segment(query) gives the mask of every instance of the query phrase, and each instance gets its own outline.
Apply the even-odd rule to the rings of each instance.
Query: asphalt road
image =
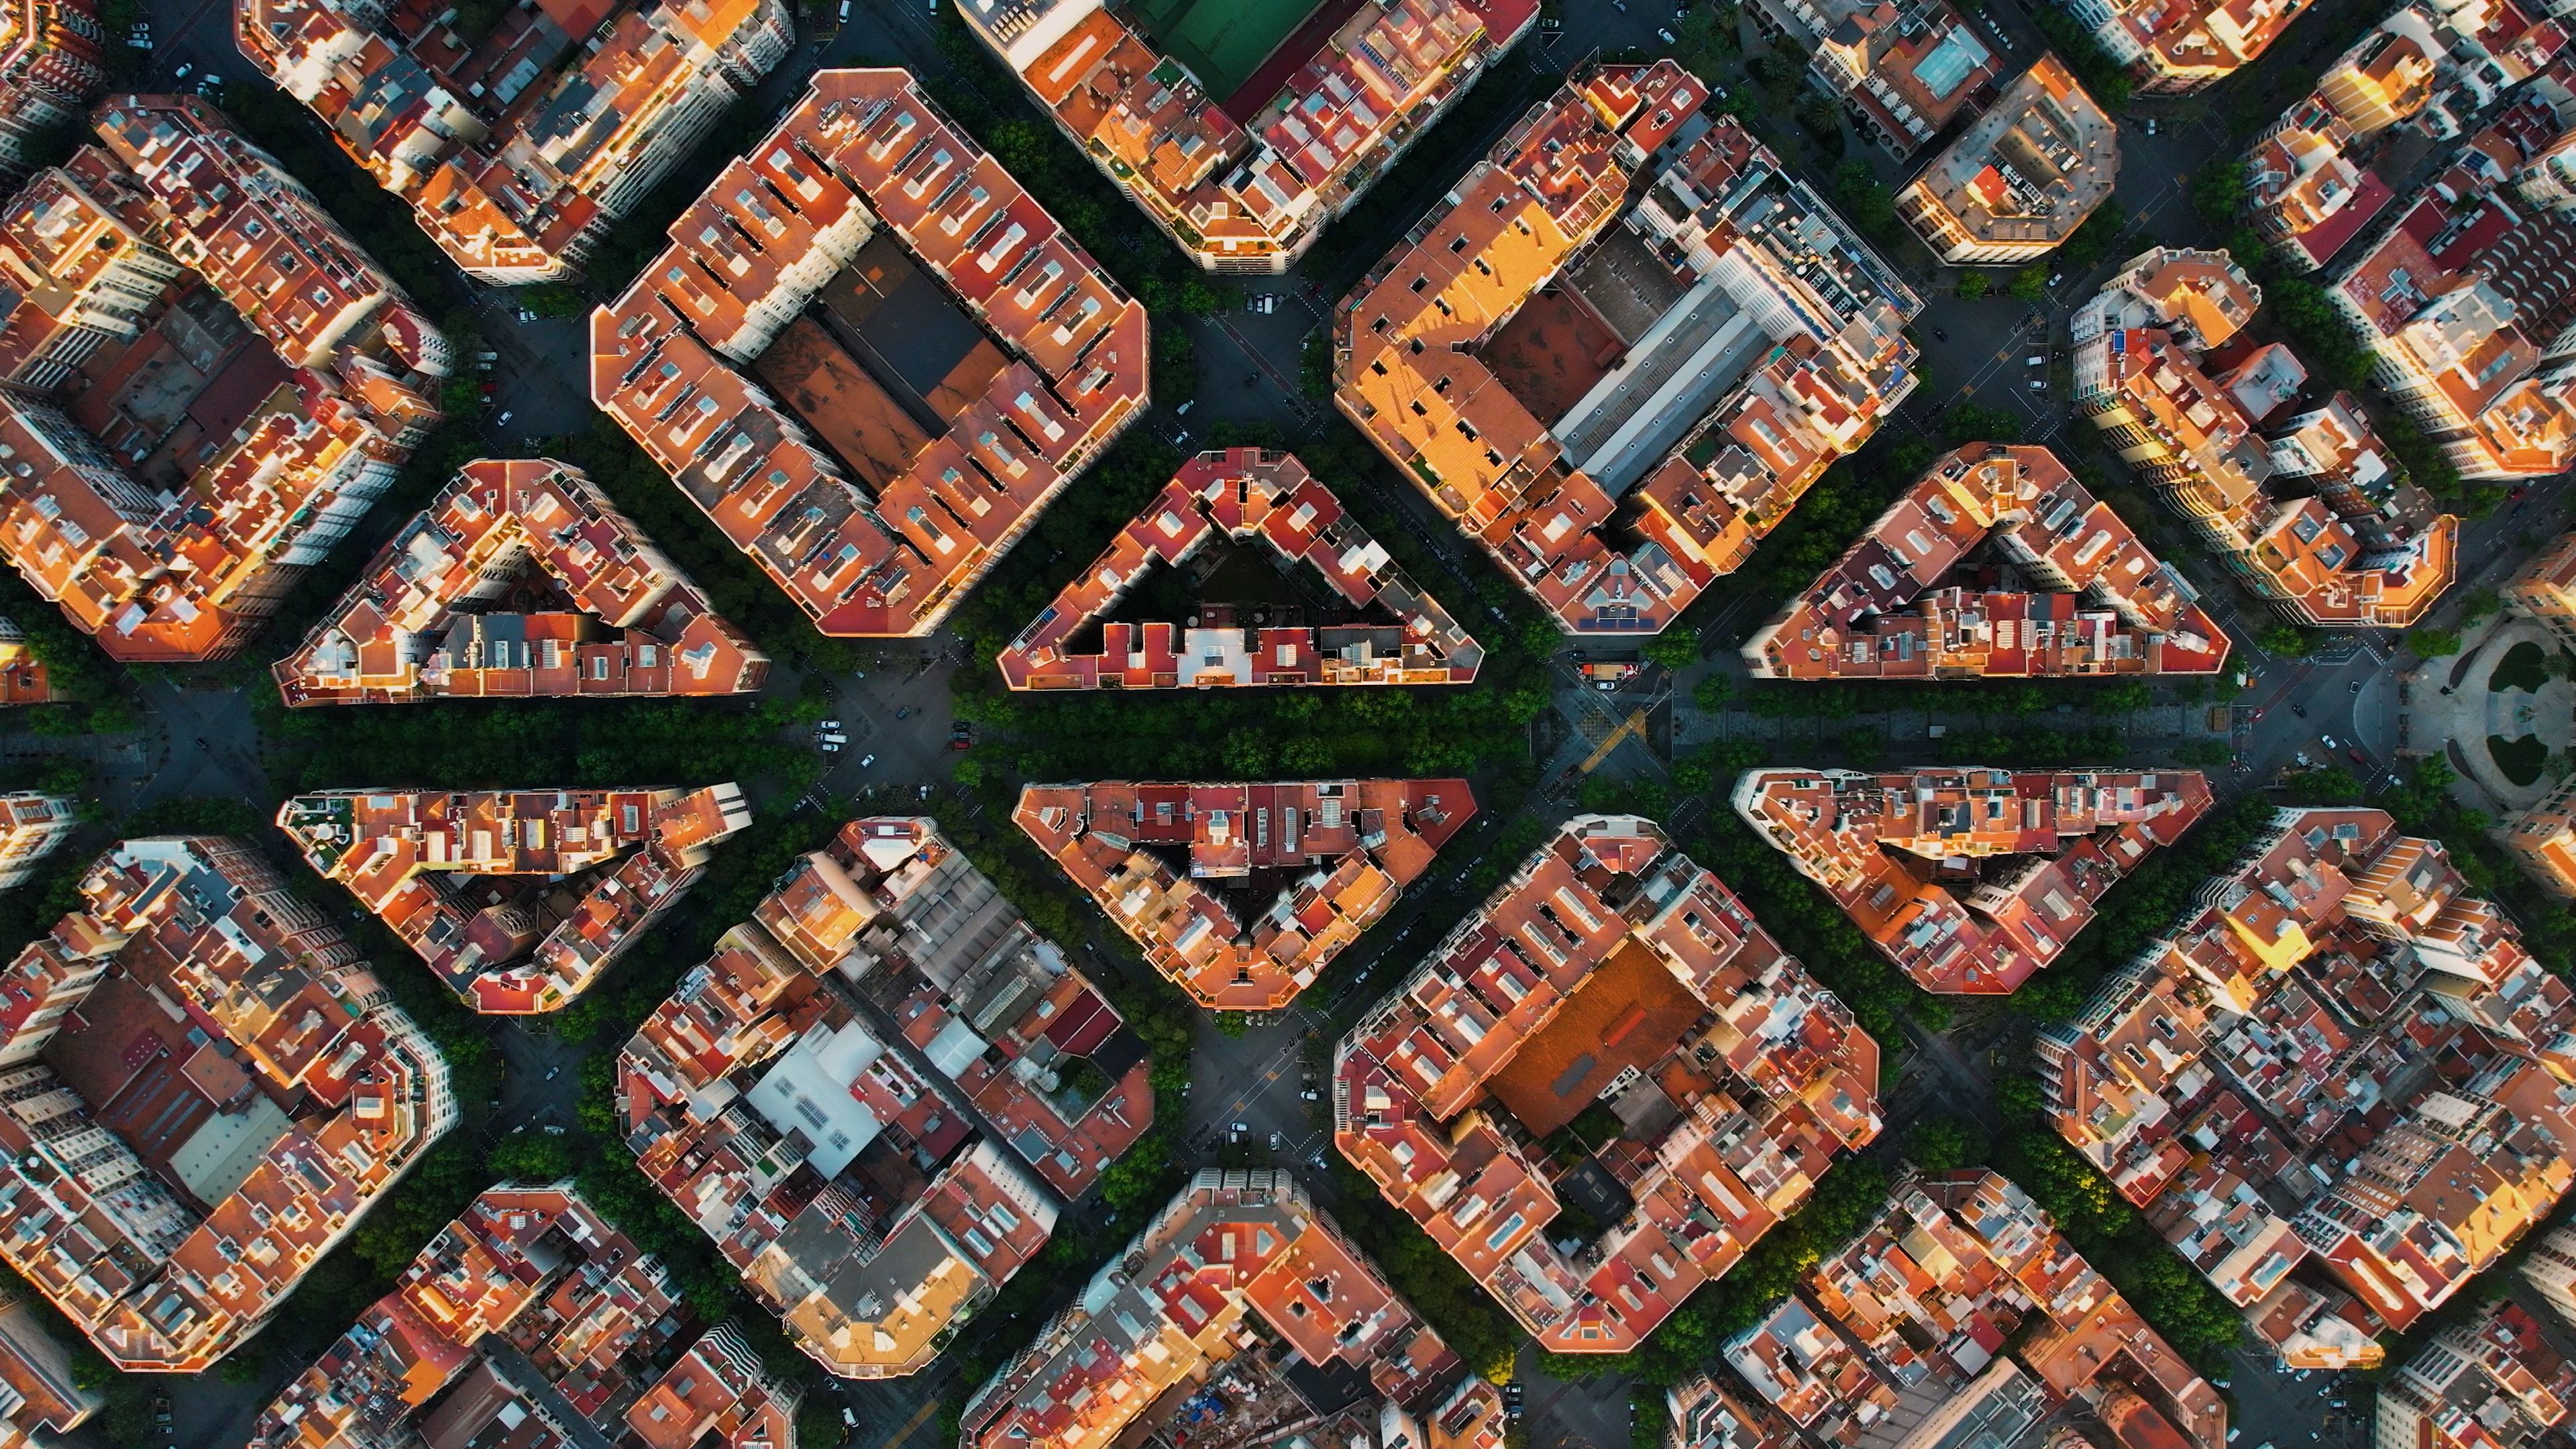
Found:
[[[1324,997],[1230,1039],[1203,1021],[1188,1102],[1181,1109],[1188,1160],[1311,1165],[1330,1145],[1302,1068],[1304,1039],[1361,1009],[1474,901],[1460,878],[1503,822],[1486,816],[1339,966]],[[1928,381],[1894,427],[1922,427],[1940,407],[1961,396],[2028,416],[2034,439],[2065,435],[2062,366],[2027,368],[2023,359],[2063,340],[2066,315],[2100,276],[2065,278],[2039,303],[1958,300],[1916,252],[1912,276],[1929,303],[1919,324]],[[2244,734],[2248,767],[2259,774],[2348,741],[2381,768],[2394,748],[2397,701],[2388,639],[2355,641],[2356,651],[2337,661],[2273,661],[2251,646],[2266,617],[2220,578],[2199,580],[2258,678],[2241,702],[2261,717]],[[861,674],[835,680],[834,714],[850,737],[816,793],[817,809],[896,808],[948,776],[958,756],[948,748],[950,640],[872,647]],[[1277,296],[1277,308],[1189,321],[1202,376],[1188,416],[1158,408],[1148,424],[1167,438],[1198,437],[1217,422],[1271,423],[1292,439],[1312,435],[1326,409],[1296,393],[1302,346],[1336,299],[1297,273],[1242,283],[1244,297]],[[255,722],[238,692],[150,685],[145,729],[130,738],[87,742],[128,802],[211,793],[267,805],[280,788],[259,769]],[[476,305],[500,389],[489,422],[498,447],[588,426],[585,324],[579,319],[522,319],[508,293],[459,281],[456,293]],[[2150,239],[2180,243],[2205,239],[2188,201],[2189,177],[2225,140],[2212,106],[2168,106],[2154,136],[2122,126],[2118,196]],[[826,40],[809,39],[761,89],[764,104],[782,106],[817,65],[896,61],[926,70],[945,69],[924,0],[858,0],[852,24]],[[146,0],[159,46],[145,88],[249,73],[232,44],[230,8],[210,0]],[[489,1132],[531,1131],[571,1120],[578,1053],[513,1026],[502,1034],[510,1071]],[[2325,1382],[2294,1379],[2244,1360],[2233,1377],[2248,1449],[2263,1441],[2334,1449]],[[1615,1377],[1559,1385],[1532,1365],[1531,1440],[1545,1449],[1624,1443],[1629,1384]],[[1570,0],[1562,32],[1534,37],[1511,63],[1558,69],[1596,52],[1657,48],[1667,6]],[[918,1449],[932,1442],[946,1365],[910,1380],[842,1386],[836,1393],[859,1421],[848,1442],[860,1449]],[[278,1363],[257,1385],[229,1386],[211,1374],[179,1384],[175,1449],[218,1449],[243,1442],[250,1416],[299,1365]],[[1469,595],[1491,566],[1409,488],[1390,499],[1441,562],[1428,587]],[[2519,537],[2560,526],[2557,497],[2468,527],[2461,548],[2487,581],[2520,558]],[[1983,1100],[1987,1063],[1952,1041],[1924,1040],[1905,1092],[1952,1103]],[[1703,632],[1711,645],[1739,638],[1773,603],[1746,596]],[[1991,0],[1985,11],[2025,60],[2039,48],[2015,0]],[[1569,671],[1559,680],[1569,722],[1605,703],[1621,712],[1647,695],[1597,698]],[[1613,761],[1618,771],[1661,770],[1654,749],[1631,743]],[[1591,750],[1572,727],[1560,733],[1553,766],[1560,770]],[[1461,171],[1484,147],[1472,137],[1452,150]],[[1902,174],[1893,161],[1854,145],[1888,178]]]

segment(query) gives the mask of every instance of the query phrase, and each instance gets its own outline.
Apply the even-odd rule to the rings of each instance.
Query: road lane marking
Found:
[[[925,1402],[901,1428],[879,1445],[877,1449],[893,1449],[909,1440],[920,1427],[940,1409],[943,1401],[940,1397],[934,1396]]]

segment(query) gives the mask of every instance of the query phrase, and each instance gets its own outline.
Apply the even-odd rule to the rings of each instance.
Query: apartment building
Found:
[[[2079,314],[2075,327],[2075,400],[2120,457],[2183,515],[2247,587],[2286,617],[2313,626],[2403,628],[2421,619],[2457,575],[2458,522],[2410,485],[2354,398],[2339,392],[2322,407],[2290,416],[2282,411],[2301,390],[2306,373],[2286,347],[2229,345],[2237,327],[2260,305],[2260,291],[2226,255],[2157,249],[2139,257]],[[2257,430],[2269,418],[2278,430],[2267,437]]]
[[[2110,58],[2126,68],[2141,95],[2180,95],[2207,87],[2261,56],[2285,28],[2308,8],[2309,0],[2192,0],[2176,5],[2161,0],[2075,0],[2066,8],[2085,27]]]
[[[1242,12],[1210,24],[1221,2],[1115,11],[1103,0],[964,0],[958,12],[1070,140],[1198,265],[1214,273],[1282,273],[1537,23],[1537,0],[1399,0],[1355,7],[1308,2]]]
[[[344,1237],[458,1117],[445,1062],[327,917],[295,896],[249,842],[218,837],[128,839],[100,858],[81,880],[82,905],[19,953],[0,977],[0,1258],[65,1314],[113,1364],[130,1372],[198,1373],[258,1331],[312,1266]],[[84,1029],[60,1030],[75,1007]]]
[[[2336,274],[2325,295],[2376,354],[2376,376],[2467,479],[2533,478],[2564,472],[2576,458],[2576,406],[2565,397],[2576,363],[2567,334],[2576,306],[2564,267],[2568,207],[2576,205],[2576,191],[2566,184],[2567,133],[2543,87],[2525,88],[2465,143],[2425,189],[2398,208],[2393,223]]]
[[[1757,21],[1793,37],[1811,53],[1810,78],[1838,96],[1860,132],[1902,160],[1939,137],[1955,119],[1992,100],[2004,63],[1946,0],[1824,0],[1763,0],[1755,9]]]
[[[96,0],[21,0],[0,12],[0,175],[16,181],[32,170],[27,152],[47,134],[81,119],[87,102],[105,89],[110,79],[109,46],[124,37],[110,37],[98,18]]]
[[[1013,690],[1143,689],[1472,683],[1483,649],[1441,604],[1420,588],[1293,454],[1255,447],[1203,453],[1184,464],[1169,484],[997,656],[1005,684]],[[1193,561],[1205,581],[1187,620],[1102,621],[1156,567],[1179,568]],[[1273,567],[1248,575],[1228,567],[1238,545]],[[1319,576],[1325,588],[1308,587],[1292,602],[1277,600],[1282,574],[1300,583]],[[1222,598],[1227,588],[1249,588],[1250,597]]]
[[[1665,1390],[1668,1424],[1664,1438],[1665,1449],[1790,1449],[1803,1443],[1796,1429],[1761,1397],[1743,1390],[1732,1381],[1709,1372]]]
[[[2560,647],[2576,654],[2576,530],[2554,540],[2498,591],[2504,603],[2516,613],[2534,620],[2555,636]]]
[[[2223,669],[2230,647],[2227,635],[2197,602],[2199,595],[2180,571],[2158,559],[2108,504],[2096,500],[2046,447],[1970,444],[1941,457],[1803,592],[1745,640],[1740,651],[1755,678],[1799,679],[1929,679],[2214,674]]]
[[[770,660],[747,636],[717,613],[703,591],[579,469],[548,459],[476,459],[386,544],[292,654],[270,666],[287,705],[408,703],[440,698],[725,696],[757,692]]]
[[[2576,1068],[2566,1048],[2576,1000],[2521,947],[2509,919],[2467,891],[2438,842],[2401,836],[2385,813],[2364,809],[2282,810],[2243,858],[2202,887],[2195,912],[2106,981],[2076,1020],[2041,1031],[2039,1071],[2056,1128],[2245,1312],[2257,1335],[2297,1367],[2362,1367],[2378,1362],[2377,1333],[2416,1323],[2546,1217],[2576,1179]]]
[[[48,671],[20,627],[13,621],[0,615],[0,706],[50,703],[54,698]],[[0,259],[6,259],[6,250],[0,250]]]
[[[640,1445],[645,1449],[794,1449],[798,1387],[773,1377],[732,1325],[693,1335],[680,1286],[658,1258],[637,1248],[565,1182],[548,1185],[500,1184],[487,1189],[427,1244],[386,1294],[264,1409],[250,1432],[253,1449],[316,1449],[411,1440],[435,1444]]]
[[[2291,271],[2314,271],[2324,266],[2394,202],[2394,192],[2362,161],[2354,127],[2318,95],[2311,94],[2258,137],[2246,158],[2248,213],[2257,231]]]
[[[1413,1449],[1501,1449],[1506,1423],[1502,1394],[1463,1362],[1283,1170],[1202,1169],[1023,1351],[970,1396],[960,1417],[966,1449],[1103,1449],[1167,1425],[1195,1424],[1223,1385],[1228,1443],[1268,1442],[1273,1434],[1302,1432],[1315,1442],[1399,1444]]]
[[[2113,192],[2118,166],[2116,126],[2054,54],[2045,53],[1896,196],[1896,210],[1939,259],[1954,264],[2021,263],[2043,256],[2065,242]]]
[[[2446,1327],[2389,1376],[2378,1390],[2372,1449],[2527,1449],[2557,1437],[2576,1402],[2576,1370],[2548,1340],[2541,1324],[2521,1306],[2507,1301],[2490,1304],[2469,1321]]]
[[[2560,783],[2544,797],[2504,822],[2498,839],[2531,879],[2562,900],[2576,901],[2576,777]]]
[[[617,1093],[628,1144],[643,1171],[709,1238],[800,1349],[842,1378],[882,1378],[916,1373],[934,1358],[956,1322],[981,1307],[1045,1245],[1060,1210],[1153,1125],[1146,1052],[1105,996],[924,818],[873,817],[851,822],[822,850],[806,854],[643,1023],[619,1056]]]
[[[1335,318],[1336,405],[1572,634],[1650,634],[1663,628],[1714,579],[1737,568],[1831,462],[1856,448],[1915,385],[1915,351],[1902,329],[1922,304],[1865,242],[1731,118],[1702,116],[1706,85],[1671,63],[1591,68],[1525,115],[1340,305]]]
[[[0,1444],[44,1449],[88,1420],[106,1404],[105,1395],[80,1383],[67,1348],[51,1333],[30,1296],[13,1289],[0,1289],[0,1406]]]
[[[275,822],[318,873],[345,886],[473,1010],[487,1014],[541,1014],[567,1006],[693,887],[718,844],[751,824],[752,811],[733,782],[697,789],[526,790],[475,792],[348,790],[294,796],[281,804]]]
[[[0,512],[0,555],[112,656],[133,663],[223,658],[260,630],[294,580],[355,524],[439,416],[436,394],[451,361],[447,342],[310,193],[197,98],[117,96],[101,105],[96,128],[103,142],[38,175],[0,210],[0,267],[15,299],[0,326],[0,435],[18,478]]]
[[[2222,1449],[2228,1435],[2225,1401],[2065,1239],[2019,1187],[1992,1171],[1972,1169],[1924,1177],[1909,1170],[1896,1181],[1885,1214],[1842,1251],[1820,1263],[1777,1309],[1725,1342],[1725,1359],[1778,1413],[1797,1423],[1811,1444],[1917,1449],[1964,1444],[2015,1444],[2070,1406],[2095,1416],[2121,1449]]]
[[[578,277],[584,259],[609,228],[648,194],[796,43],[784,0],[742,0],[509,8],[470,36],[439,10],[331,0],[246,0],[234,10],[238,48],[270,82],[308,106],[353,160],[410,207],[423,230],[462,271],[488,284],[515,285]]]
[[[724,170],[669,229],[673,242],[617,301],[591,315],[591,396],[828,636],[927,635],[1032,525],[1052,499],[1145,410],[1148,369],[1146,314],[993,159],[939,113],[906,71],[820,71],[773,129]]]
[[[78,801],[34,791],[0,792],[0,891],[22,884],[33,874],[38,863],[59,848],[78,827]]]
[[[2014,771],[1949,767],[1878,772],[1790,769],[1750,770],[1739,777],[1731,799],[1739,816],[1836,901],[1871,943],[1927,992],[2007,995],[2053,961],[2092,920],[2095,901],[2154,851],[2176,842],[2212,805],[2210,788],[2200,772]]]
[[[1805,1202],[1835,1156],[1877,1135],[1878,1044],[1762,929],[1735,895],[1642,818],[1578,814],[1445,936],[1339,1044],[1332,1085],[1336,1147],[1551,1352],[1614,1353],[1633,1349],[1701,1284],[1724,1275],[1766,1231]],[[1536,1145],[1598,1103],[1621,1125],[1618,1139],[1563,1170]],[[1560,1217],[1570,1196],[1601,1226],[1588,1243]]]
[[[1466,780],[1452,778],[1239,783],[1089,783],[1024,787],[1013,819],[1145,952],[1154,967],[1210,1010],[1269,1011],[1285,1008],[1428,870],[1441,847],[1476,814],[1476,803]]]
[[[2561,1226],[2552,1229],[2534,1242],[2519,1268],[2521,1276],[2558,1314],[2563,1321],[2576,1323],[2576,1228]]]

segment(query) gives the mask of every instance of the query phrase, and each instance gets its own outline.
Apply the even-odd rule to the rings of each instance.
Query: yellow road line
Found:
[[[925,1402],[904,1425],[880,1445],[878,1449],[894,1449],[905,1442],[930,1418],[941,1409],[942,1400],[935,1396]]]

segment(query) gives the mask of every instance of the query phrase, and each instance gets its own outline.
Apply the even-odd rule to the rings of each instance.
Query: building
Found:
[[[1145,410],[1148,369],[1146,312],[901,70],[828,70],[671,225],[672,244],[591,321],[591,396],[828,636],[926,635],[1033,524],[1053,497]]]
[[[2364,809],[2283,810],[2238,863],[2203,886],[2192,914],[2105,981],[2075,1020],[2040,1032],[2040,1076],[2057,1130],[2246,1314],[2257,1335],[2294,1366],[2340,1368],[2376,1364],[2379,1332],[2409,1327],[2498,1260],[2576,1184],[2576,998],[2521,947],[2509,919],[2471,895],[2437,842],[2400,836],[2385,813]]]
[[[1410,1449],[1501,1449],[1506,1423],[1501,1393],[1474,1373],[1319,1210],[1285,1170],[1205,1169],[1099,1270],[1081,1294],[1038,1331],[1032,1343],[970,1396],[961,1415],[966,1449],[1104,1449],[1166,1424],[1193,1425],[1191,1443],[1266,1443],[1301,1431],[1313,1442],[1382,1444]]]
[[[807,854],[643,1023],[618,1059],[618,1104],[639,1168],[701,1229],[802,1350],[841,1378],[882,1378],[919,1372],[939,1352],[955,1323],[982,1306],[1045,1245],[1060,1210],[1153,1125],[1146,1053],[1113,1006],[925,817],[853,820],[823,850]]]
[[[1269,1011],[1284,1008],[1427,871],[1438,852],[1477,812],[1473,794],[1463,778],[1214,784],[1101,782],[1024,788],[1013,819],[1145,952],[1149,963],[1210,1010]]]
[[[767,676],[769,657],[718,613],[702,590],[579,469],[547,459],[486,459],[469,462],[431,504],[389,540],[340,600],[309,630],[297,652],[271,666],[287,705],[403,703],[450,697],[736,695],[756,692]]]
[[[2357,158],[2356,129],[2318,96],[2313,95],[2289,111],[2256,140],[2246,159],[2248,213],[2257,231],[2290,271],[2314,271],[2324,266],[2387,208],[2395,196],[2384,181]]]
[[[2064,243],[2113,192],[2118,163],[2115,125],[2056,56],[2045,53],[1896,196],[1896,210],[1940,260],[1954,264],[2019,263],[2042,257]]]
[[[22,630],[11,620],[0,616],[0,706],[51,703],[54,698],[47,669]]]
[[[2576,1369],[2549,1342],[2542,1325],[2522,1307],[2507,1301],[2491,1304],[2468,1321],[2446,1327],[2388,1377],[2378,1391],[2372,1449],[2525,1449],[2557,1438],[2576,1402]]]
[[[24,883],[34,872],[37,863],[58,849],[78,827],[78,802],[66,797],[52,796],[33,791],[16,791],[0,794],[0,891]]]
[[[1064,134],[1204,269],[1229,273],[1282,273],[1537,23],[1536,0],[1398,0],[1376,5],[1297,3],[1245,12],[1211,0],[1150,10],[1113,10],[1102,0],[969,0],[958,11]]]
[[[1650,634],[1663,628],[1714,579],[1737,568],[1833,460],[1855,449],[1915,385],[1915,351],[1902,329],[1922,304],[1820,198],[1730,118],[1703,116],[1704,83],[1668,62],[1591,69],[1530,111],[1337,309],[1336,405],[1572,634]]]
[[[1886,1213],[1844,1250],[1819,1264],[1778,1308],[1725,1342],[1724,1357],[1746,1382],[1815,1444],[1917,1449],[2038,1442],[2042,1425],[2072,1405],[2092,1414],[2121,1449],[2220,1449],[2227,1441],[2226,1402],[2065,1239],[2021,1189],[1995,1172],[1971,1169],[1926,1177],[1907,1171],[1896,1181]]]
[[[29,1298],[13,1290],[0,1290],[0,1404],[0,1444],[15,1449],[43,1449],[85,1422],[106,1404],[103,1393],[81,1386],[66,1347],[50,1332]]]
[[[1665,1449],[1790,1449],[1804,1443],[1793,1426],[1759,1396],[1745,1392],[1733,1381],[1708,1372],[1666,1390],[1667,1426],[1664,1439]]]
[[[2563,1321],[2576,1322],[2576,1228],[2561,1226],[2552,1229],[2534,1242],[2519,1270],[2522,1277],[2557,1313]]]
[[[2576,653],[2576,531],[2570,531],[2539,552],[2499,591],[2504,603],[2520,615],[2533,619],[2554,635],[2562,648]]]
[[[2158,559],[2108,504],[2096,500],[2046,447],[1973,444],[1942,456],[1798,597],[1747,638],[1740,651],[1757,679],[1928,679],[2215,674],[2224,667],[2230,643],[2180,571]]]
[[[28,154],[46,134],[79,122],[87,103],[110,82],[109,46],[125,37],[110,37],[98,18],[95,0],[20,0],[0,10],[0,175],[16,181],[31,169]]]
[[[445,1063],[326,916],[296,897],[250,843],[216,836],[125,840],[98,860],[80,882],[83,905],[18,954],[0,980],[0,1257],[79,1328],[113,1364],[130,1372],[198,1373],[258,1331],[314,1264],[344,1237],[458,1117]]]
[[[789,11],[782,0],[502,8],[498,20],[462,21],[428,9],[330,0],[248,0],[234,9],[236,43],[267,80],[309,106],[352,159],[411,207],[423,229],[462,271],[488,284],[515,285],[577,277],[584,257],[619,217],[631,211],[796,42]]]
[[[310,193],[197,98],[119,96],[102,104],[96,128],[107,149],[86,147],[35,177],[0,209],[0,275],[11,303],[0,327],[0,432],[19,477],[0,506],[0,555],[113,657],[132,663],[221,659],[259,631],[294,581],[356,523],[440,415],[436,398],[450,363],[448,343]]]
[[[1994,51],[1946,0],[1824,0],[1766,0],[1755,7],[1756,22],[1778,27],[1811,52],[1810,77],[1840,98],[1860,132],[1903,160],[1934,140],[1958,117],[1991,100],[2004,67]]]
[[[2160,0],[2076,0],[2067,7],[2113,61],[2124,66],[2135,81],[2138,95],[2179,95],[2205,88],[2259,57],[2288,25],[2308,7],[2308,0],[2192,0],[2176,6]]]
[[[796,1449],[795,1412],[802,1391],[773,1377],[730,1324],[696,1336],[677,1282],[659,1260],[616,1231],[567,1182],[544,1186],[505,1183],[489,1188],[431,1240],[383,1298],[269,1404],[250,1431],[254,1449],[309,1449],[415,1441],[435,1445],[630,1446],[634,1449]]]
[[[1948,767],[1871,773],[1843,770],[1768,769],[1739,775],[1732,798],[1737,814],[1840,905],[1865,936],[1921,988],[1935,993],[2009,994],[2054,960],[2092,920],[2096,901],[2156,849],[2175,843],[2211,807],[2211,792],[2201,773],[2048,772]]]
[[[2576,295],[2561,264],[2575,192],[2560,180],[2568,171],[2567,133],[2544,90],[2532,87],[2503,106],[2484,129],[2458,146],[2452,160],[2326,288],[2326,297],[2374,350],[2376,376],[2467,479],[2535,478],[2560,473],[2576,462],[2576,404],[2567,397],[2567,380],[2576,374],[2568,323],[2576,319]]]
[[[1332,1088],[1336,1148],[1502,1304],[1548,1351],[1609,1354],[1633,1349],[1701,1284],[1724,1275],[1766,1231],[1805,1202],[1835,1156],[1877,1136],[1878,1048],[1841,1003],[1780,948],[1722,882],[1678,851],[1654,823],[1627,816],[1576,815],[1436,945],[1339,1044]],[[1532,1146],[1596,1107],[1618,1123],[1617,1140],[1561,1169]],[[1581,1205],[1591,1229],[1563,1217],[1567,1201]]]
[[[1292,454],[1253,448],[1203,453],[1189,461],[1087,569],[1081,570],[997,657],[1004,681],[1012,690],[1209,688],[1243,686],[1448,684],[1473,682],[1483,649],[1442,605],[1412,581],[1383,547]],[[1201,583],[1188,621],[1103,621],[1154,567],[1178,568],[1192,560]],[[1258,545],[1263,571],[1232,570],[1237,545]],[[1326,588],[1307,587],[1293,602],[1281,602],[1282,574],[1300,583],[1319,575]],[[1214,597],[1229,587],[1249,590],[1243,598]]]
[[[699,789],[524,790],[496,792],[336,791],[290,797],[279,809],[275,822],[318,873],[347,887],[471,1009],[485,1014],[539,1014],[566,1007],[694,886],[717,844],[751,824],[751,809],[733,783]]]
[[[2504,821],[2499,840],[2530,878],[2559,899],[2576,901],[2576,777],[2561,782],[2537,803]]]
[[[2153,484],[2251,591],[2288,619],[2311,626],[2405,628],[2420,620],[2457,577],[2458,522],[2411,485],[2355,399],[2340,391],[2322,407],[2282,419],[2268,438],[2257,430],[2301,392],[2305,370],[2281,344],[2248,350],[2234,337],[2261,301],[2260,290],[2225,253],[2158,249],[2140,255],[2079,314],[2073,327],[2075,400],[2130,469]],[[2271,486],[2276,475],[2299,489]]]

